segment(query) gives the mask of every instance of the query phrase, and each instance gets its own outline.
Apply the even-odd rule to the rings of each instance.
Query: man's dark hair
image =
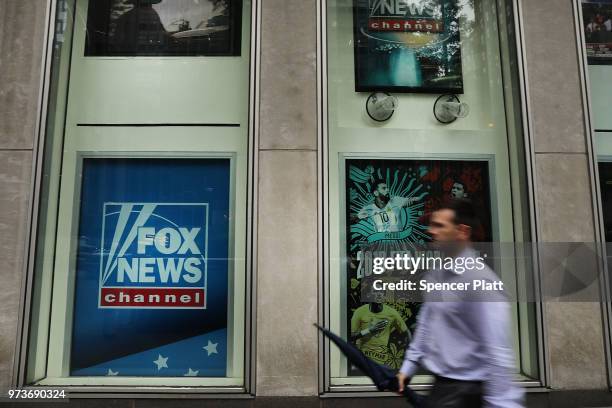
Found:
[[[470,227],[473,233],[479,226],[479,221],[475,207],[471,200],[463,198],[455,198],[450,200],[439,209],[448,209],[454,211],[455,215],[453,222],[457,225],[462,224]]]
[[[372,192],[376,191],[377,190],[379,185],[382,184],[387,184],[386,180],[385,180],[381,178],[375,178],[372,185]]]

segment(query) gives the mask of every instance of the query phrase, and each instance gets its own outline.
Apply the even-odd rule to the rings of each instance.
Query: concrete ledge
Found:
[[[55,408],[69,407],[98,408],[217,408],[367,408],[375,407],[396,408],[406,408],[410,406],[401,398],[328,398],[322,399],[318,397],[257,397],[253,399],[216,399],[212,400],[206,399],[191,400],[175,399],[73,399],[68,402],[44,403],[44,407]],[[602,390],[587,390],[585,391],[555,391],[539,393],[531,393],[527,395],[527,408],[612,408],[612,393]],[[12,403],[0,402],[0,406],[4,407],[27,408],[40,408],[42,403]]]

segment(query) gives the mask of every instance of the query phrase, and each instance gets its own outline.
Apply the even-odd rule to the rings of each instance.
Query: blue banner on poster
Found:
[[[230,159],[133,159],[90,158],[83,160],[83,168],[71,360],[71,376],[225,376],[227,355],[228,256],[230,208]]]

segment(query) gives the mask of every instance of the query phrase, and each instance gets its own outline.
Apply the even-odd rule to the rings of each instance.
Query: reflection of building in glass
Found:
[[[204,21],[200,22],[195,29],[187,30],[178,30],[180,31],[172,36],[175,38],[184,38],[206,36],[212,36],[213,34],[229,30],[229,18],[226,16],[216,16]]]
[[[137,56],[141,55],[158,56],[172,56],[239,55],[241,38],[241,14],[232,10],[240,10],[241,1],[189,0],[111,0],[103,1],[89,0],[87,23],[88,28],[86,56]]]
[[[146,52],[155,53],[163,51],[167,44],[167,33],[158,14],[152,7],[153,2],[138,2],[136,6],[120,16],[117,21],[114,33],[110,40],[110,48],[114,51],[123,54],[129,53]],[[154,3],[158,3],[162,0],[158,0]]]

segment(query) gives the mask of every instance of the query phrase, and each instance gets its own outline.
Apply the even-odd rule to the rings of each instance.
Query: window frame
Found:
[[[605,235],[602,198],[598,166],[599,162],[612,162],[612,157],[608,155],[598,155],[596,148],[597,129],[595,129],[590,88],[590,82],[584,23],[582,8],[582,0],[572,0],[575,32],[578,50],[577,50],[583,111],[586,135],[587,161],[589,168],[589,176],[591,183],[592,202],[595,224],[596,247],[603,256],[599,257],[599,269],[605,273],[599,274],[599,282],[601,290],[603,328],[606,371],[606,376],[608,383],[608,387],[612,387],[612,280],[609,274],[609,268],[608,257],[612,255],[608,253]]]
[[[255,327],[257,266],[255,261],[257,253],[256,236],[258,162],[257,147],[259,143],[259,77],[261,33],[261,0],[251,0],[250,21],[248,110],[246,160],[247,179],[246,192],[245,271],[244,359],[243,374],[243,386],[235,387],[175,385],[171,387],[134,385],[61,386],[71,398],[125,398],[152,397],[165,398],[180,394],[189,394],[191,398],[251,398],[255,395],[256,373],[256,325]],[[44,180],[44,159],[52,84],[52,65],[55,41],[57,40],[56,21],[59,6],[64,0],[46,0],[44,6],[46,10],[46,19],[44,32],[41,77],[38,90],[39,100],[39,108],[36,123],[37,134],[33,150],[33,173],[31,181],[31,199],[29,203],[27,225],[28,236],[25,245],[25,257],[23,265],[23,277],[21,282],[16,351],[14,357],[11,387],[24,389],[31,388],[31,384],[26,383],[26,374],[32,312],[37,246]],[[36,385],[37,389],[45,385]]]
[[[317,101],[318,112],[317,121],[317,134],[318,196],[320,210],[318,214],[319,261],[318,266],[319,298],[322,303],[319,309],[319,325],[329,328],[330,316],[330,254],[329,241],[330,237],[329,212],[330,208],[329,173],[328,85],[327,26],[327,0],[317,0]],[[531,119],[528,92],[529,86],[527,74],[522,8],[519,0],[509,0],[513,11],[513,24],[515,29],[514,44],[516,50],[520,106],[514,107],[520,109],[521,127],[520,131],[523,137],[526,173],[526,200],[528,204],[529,225],[524,226],[529,229],[532,243],[538,242],[540,228],[536,212],[537,192],[534,187],[535,154],[533,136],[533,124]],[[332,385],[330,365],[330,341],[319,333],[319,394],[324,397],[397,396],[391,392],[377,392],[375,385]],[[518,382],[529,391],[541,391],[547,388],[550,368],[547,361],[546,326],[542,302],[535,303],[536,323],[537,361],[540,379]],[[539,271],[539,262],[536,255],[532,261],[535,280],[535,291],[540,292]],[[431,390],[432,384],[419,383],[411,387],[416,390]],[[496,5],[499,14],[499,4],[496,0]]]

